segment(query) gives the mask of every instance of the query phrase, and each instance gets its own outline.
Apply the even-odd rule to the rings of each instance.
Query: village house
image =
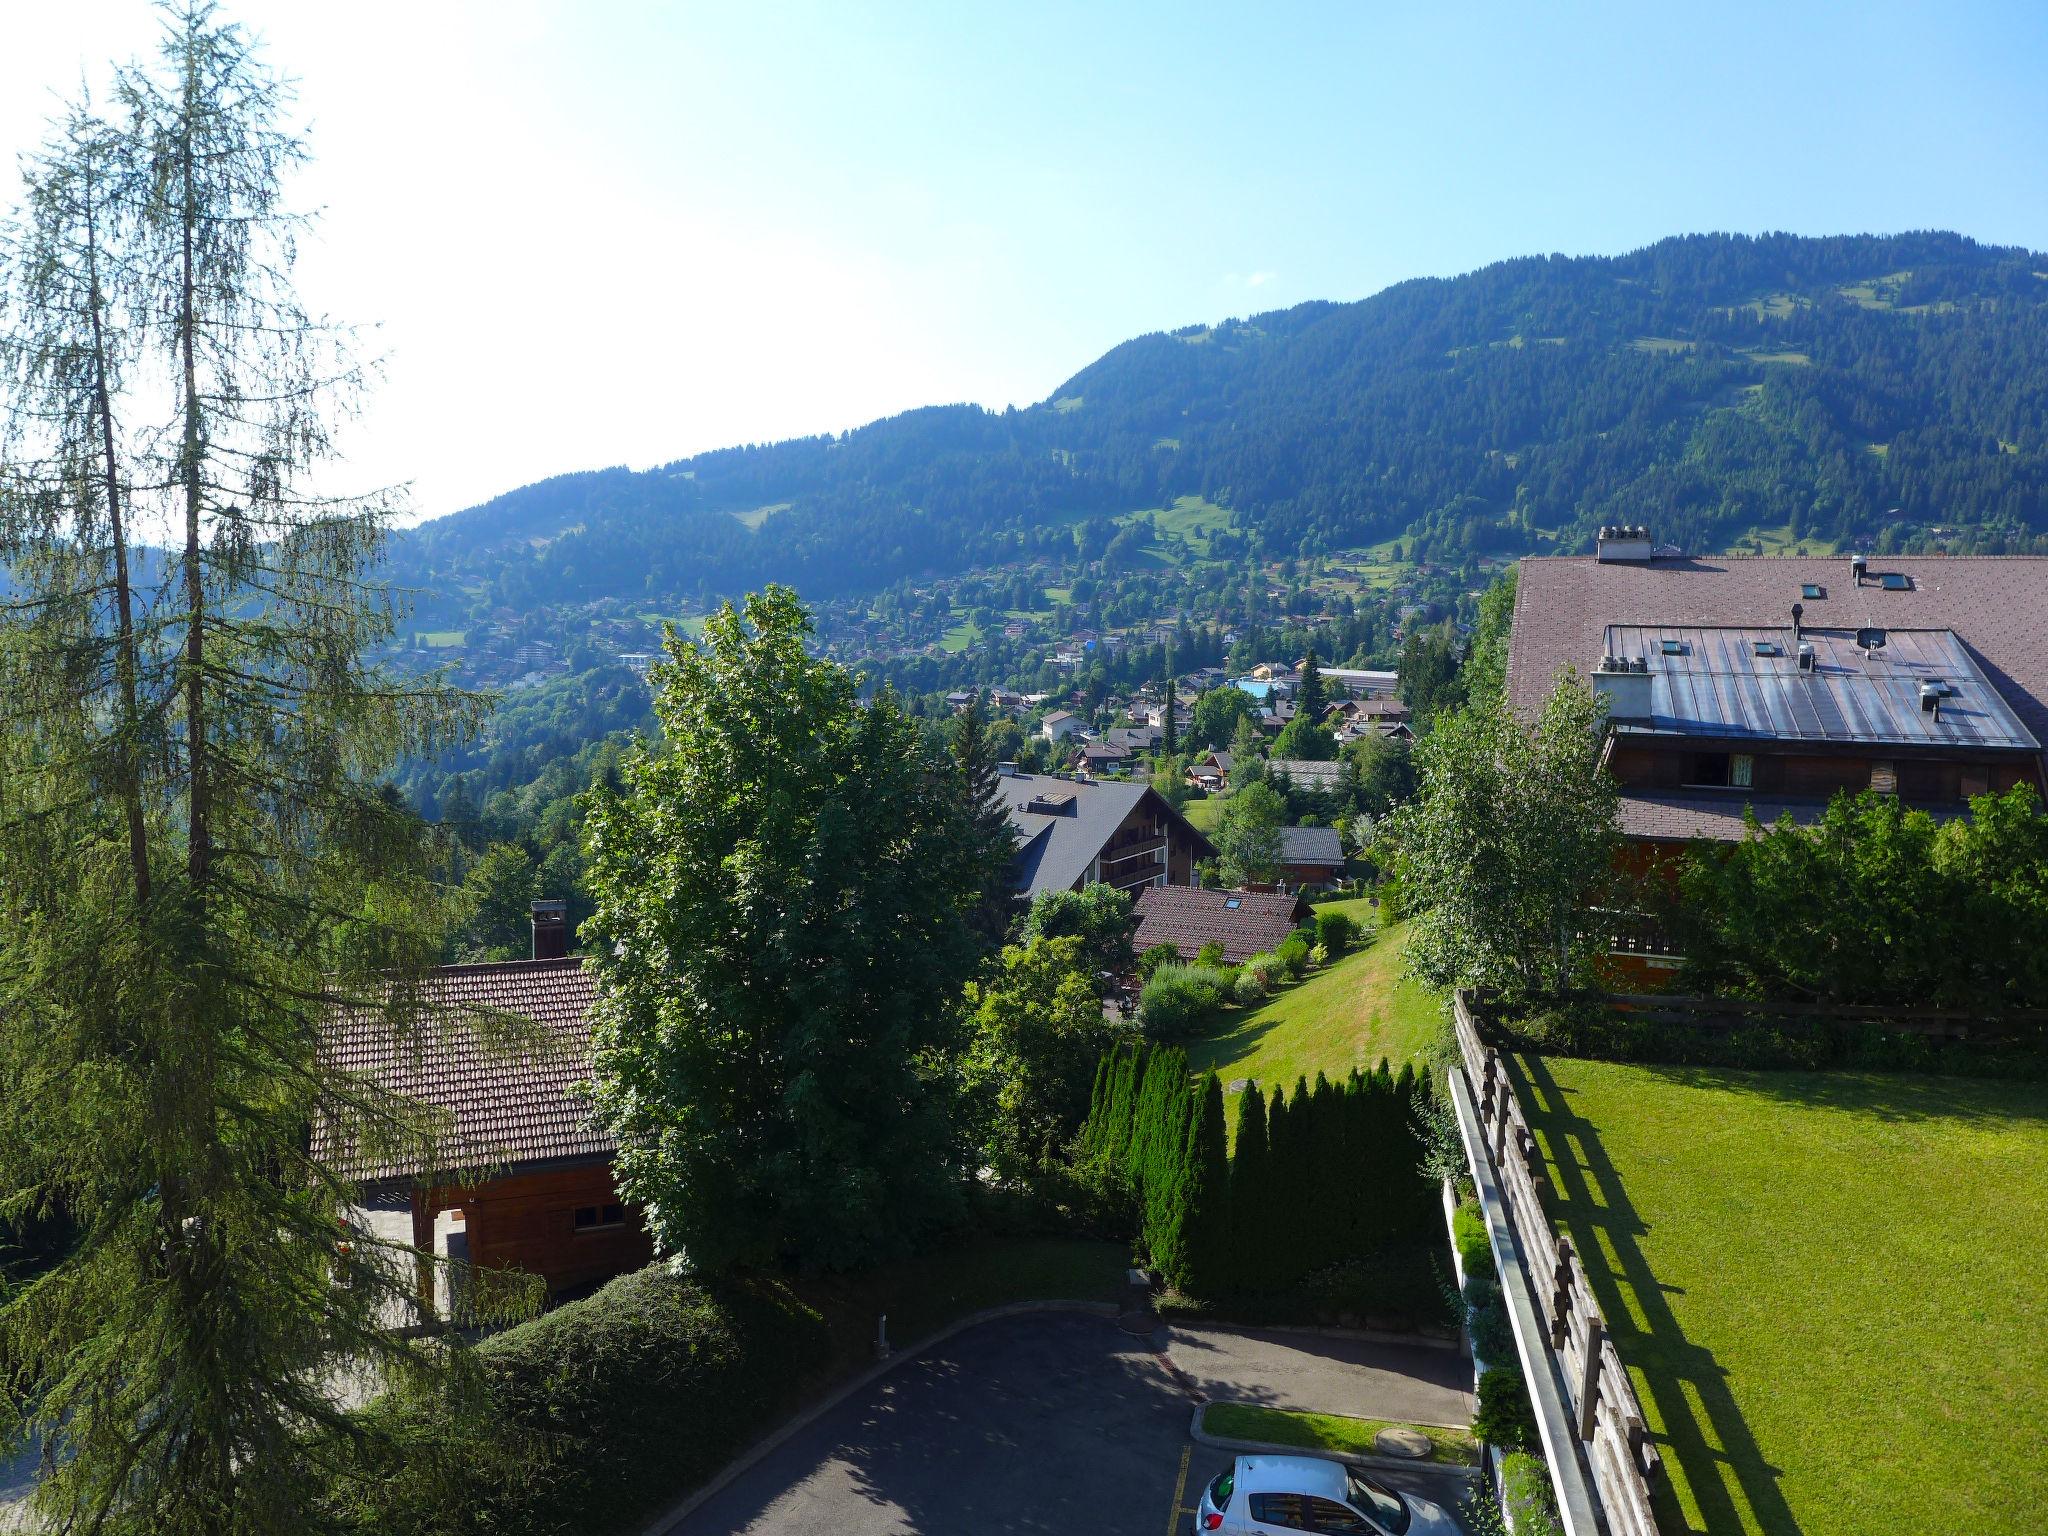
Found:
[[[1134,909],[1137,922],[1132,945],[1139,955],[1160,944],[1171,945],[1183,961],[1193,961],[1209,943],[1221,944],[1224,963],[1236,966],[1258,954],[1274,952],[1294,930],[1312,919],[1313,911],[1301,896],[1278,892],[1230,891],[1176,885],[1142,890]]]
[[[325,1122],[314,1127],[314,1154],[359,1183],[366,1208],[408,1213],[411,1245],[485,1269],[515,1269],[539,1276],[553,1293],[635,1269],[652,1260],[652,1244],[639,1211],[624,1201],[613,1181],[614,1141],[593,1123],[577,1086],[589,1077],[591,978],[581,957],[566,954],[564,902],[533,903],[533,960],[440,967],[423,984],[422,1006],[432,1024],[397,1036],[382,1018],[342,1008],[325,1020],[323,1047],[339,1070],[366,1077],[447,1117],[436,1173],[350,1144],[334,1144]],[[476,1025],[507,1016],[540,1027],[548,1045],[507,1057],[486,1047]],[[429,1312],[455,1298],[436,1298],[432,1268],[421,1266],[421,1305]]]
[[[1341,834],[1333,827],[1290,826],[1281,828],[1281,883],[1296,891],[1326,887],[1342,881],[1346,863]]]
[[[1277,758],[1267,761],[1268,778],[1285,781],[1289,787],[1306,791],[1334,791],[1341,787],[1344,770],[1343,762]]]
[[[1211,793],[1219,793],[1228,788],[1230,774],[1234,760],[1233,754],[1227,750],[1216,750],[1208,753],[1188,768],[1186,778],[1190,786]]]
[[[1192,885],[1196,863],[1216,856],[1216,847],[1146,783],[1094,782],[1005,770],[996,781],[1019,846],[1013,873],[1019,893],[1032,898],[1042,891],[1076,889],[1095,882],[1134,892],[1150,885]]]
[[[1045,716],[1040,725],[1041,734],[1047,742],[1058,743],[1083,730],[1084,722],[1078,715],[1067,711],[1054,711]]]

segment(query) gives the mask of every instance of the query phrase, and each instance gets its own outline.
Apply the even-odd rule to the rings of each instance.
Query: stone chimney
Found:
[[[568,950],[568,939],[565,899],[535,900],[531,903],[532,959],[547,960],[566,957]]]

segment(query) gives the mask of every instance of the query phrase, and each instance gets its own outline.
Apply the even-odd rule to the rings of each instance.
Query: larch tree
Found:
[[[0,1295],[0,1446],[37,1436],[47,1453],[34,1504],[57,1529],[110,1533],[292,1533],[321,1530],[337,1478],[363,1466],[364,1435],[337,1397],[342,1380],[445,1390],[465,1379],[463,1352],[407,1341],[387,1326],[409,1303],[417,1256],[368,1230],[338,1149],[432,1165],[432,1125],[412,1107],[338,1068],[321,1047],[331,1009],[349,1005],[404,1031],[421,1023],[414,980],[434,957],[444,918],[423,826],[381,782],[397,752],[432,748],[474,712],[460,695],[387,677],[366,659],[392,623],[373,571],[391,501],[323,499],[306,488],[360,379],[342,334],[311,320],[292,295],[293,246],[303,223],[283,199],[303,147],[283,123],[290,93],[209,5],[168,9],[157,57],[118,73],[112,116],[76,109],[25,164],[26,194],[1,248],[7,436],[0,476],[0,550],[13,579],[0,639],[0,1218],[61,1211],[77,1237],[49,1269]],[[171,548],[143,555],[143,530]]]

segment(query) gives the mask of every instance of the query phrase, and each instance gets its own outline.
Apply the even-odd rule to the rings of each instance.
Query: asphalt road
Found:
[[[1076,1314],[1037,1314],[1001,1320],[969,1331],[897,1370],[812,1423],[697,1510],[679,1530],[692,1536],[880,1536],[884,1533],[1097,1536],[1181,1536],[1201,1487],[1230,1464],[1233,1454],[1193,1444],[1188,1433],[1194,1400],[1145,1341],[1124,1334],[1106,1319]],[[1455,1502],[1457,1484],[1443,1473],[1419,1469],[1387,1479],[1444,1503]]]

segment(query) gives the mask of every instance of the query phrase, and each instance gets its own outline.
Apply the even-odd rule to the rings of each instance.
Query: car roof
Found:
[[[1241,1456],[1237,1459],[1234,1480],[1236,1490],[1243,1492],[1286,1492],[1312,1495],[1342,1501],[1347,1492],[1347,1470],[1341,1463],[1316,1456]]]

